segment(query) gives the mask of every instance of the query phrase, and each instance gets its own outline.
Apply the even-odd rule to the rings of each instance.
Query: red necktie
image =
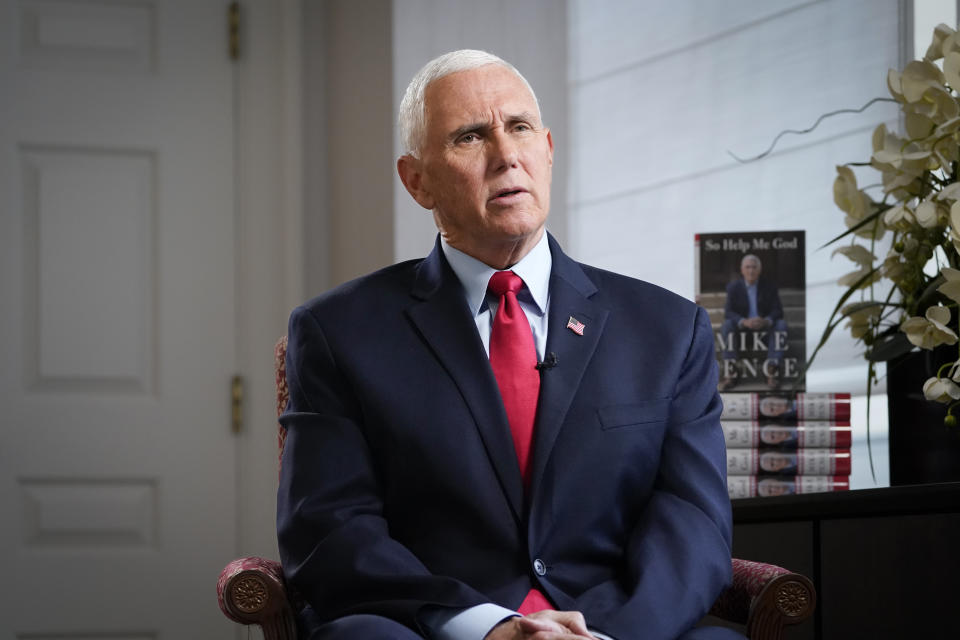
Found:
[[[529,465],[540,383],[536,350],[528,319],[517,301],[516,294],[523,286],[523,280],[511,271],[500,271],[493,274],[487,288],[500,298],[490,335],[489,352],[491,366],[498,383],[511,430],[519,465],[525,486],[529,486]],[[531,589],[517,610],[524,615],[553,607],[540,591]]]
[[[540,382],[539,373],[536,367],[537,355],[532,333],[527,317],[517,301],[516,293],[523,287],[523,280],[511,271],[500,271],[493,274],[487,288],[501,299],[492,325],[489,347],[490,363],[498,383],[508,419],[519,464],[524,483],[528,486],[528,470]]]

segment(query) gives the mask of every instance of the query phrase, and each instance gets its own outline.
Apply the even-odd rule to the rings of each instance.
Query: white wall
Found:
[[[807,230],[808,350],[814,346],[842,289],[834,284],[852,263],[817,248],[844,230],[843,215],[831,201],[836,164],[869,159],[872,129],[885,119],[896,123],[896,107],[884,102],[861,114],[840,116],[826,121],[810,135],[784,137],[771,155],[756,163],[738,164],[727,151],[748,157],[761,153],[782,129],[808,127],[820,114],[840,108],[859,107],[872,98],[886,95],[886,69],[901,65],[900,4],[897,0],[842,0],[815,2],[760,0],[714,3],[691,0],[660,0],[636,4],[604,0],[570,0],[570,61],[571,129],[574,134],[570,187],[569,232],[573,251],[581,260],[652,281],[693,299],[693,237],[696,232],[793,229]],[[864,391],[865,364],[844,332],[837,332],[809,375],[809,390]]]
[[[879,103],[864,113],[830,118],[809,135],[784,137],[768,158],[740,165],[727,152],[747,157],[761,153],[781,130],[808,128],[821,114],[841,108],[858,108],[872,98],[888,95],[885,81],[888,68],[900,67],[911,51],[912,3],[893,0],[744,0],[719,4],[689,0],[658,0],[639,4],[602,0],[570,0],[570,73],[572,153],[569,212],[570,248],[579,259],[662,285],[692,299],[694,292],[693,233],[751,230],[806,229],[807,252],[807,350],[811,353],[842,290],[835,279],[853,269],[847,260],[818,247],[845,230],[842,215],[831,199],[836,164],[870,159],[872,129],[882,121],[897,127],[896,106]],[[866,433],[866,364],[847,332],[840,329],[821,352],[808,377],[808,390],[852,392],[854,434],[852,488],[889,485],[885,386],[882,377],[871,402],[870,425],[875,477],[870,470]],[[924,30],[923,51],[934,23],[956,19],[935,7],[916,18]],[[869,170],[860,171],[862,185],[880,182]],[[916,5],[930,5],[933,0],[918,0]]]

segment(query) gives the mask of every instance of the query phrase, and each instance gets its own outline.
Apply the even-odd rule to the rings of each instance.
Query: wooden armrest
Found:
[[[243,625],[256,624],[261,626],[265,640],[296,640],[296,626],[280,564],[275,561],[254,557],[236,559],[228,564],[221,573],[217,585],[218,603],[224,614],[230,619]]]
[[[718,599],[709,614],[729,621],[746,625],[747,633],[752,640],[774,640],[782,638],[784,626],[801,623],[812,615],[816,604],[816,593],[812,583],[807,577],[774,565],[737,559],[733,559],[733,583]]]
[[[812,615],[816,604],[816,592],[812,582],[805,575],[794,573],[787,573],[770,580],[759,594],[752,600],[747,627],[748,636],[753,639],[780,640],[783,636],[783,631],[786,625],[794,625],[804,621]]]

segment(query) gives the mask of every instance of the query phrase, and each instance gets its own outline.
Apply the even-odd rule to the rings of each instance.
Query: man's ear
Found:
[[[414,200],[424,208],[430,210],[434,208],[435,201],[424,183],[424,174],[422,168],[422,161],[408,154],[400,157],[397,161],[397,168],[398,174],[403,184]]]
[[[548,127],[546,133],[547,140],[549,153],[549,166],[552,167],[553,161],[554,143],[553,145],[552,134]]]

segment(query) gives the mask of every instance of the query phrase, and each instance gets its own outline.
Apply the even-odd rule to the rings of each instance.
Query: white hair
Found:
[[[536,96],[530,84],[514,66],[497,56],[481,50],[463,49],[444,54],[432,60],[419,70],[407,87],[399,107],[398,122],[402,143],[406,154],[418,157],[424,142],[426,124],[425,97],[427,87],[434,81],[457,72],[470,70],[493,64],[501,66],[511,71],[524,83],[533,98],[539,115],[540,109]]]
[[[753,254],[748,254],[743,256],[740,262],[741,266],[749,259],[754,260],[757,264],[758,268],[762,268],[762,263],[759,257]]]

